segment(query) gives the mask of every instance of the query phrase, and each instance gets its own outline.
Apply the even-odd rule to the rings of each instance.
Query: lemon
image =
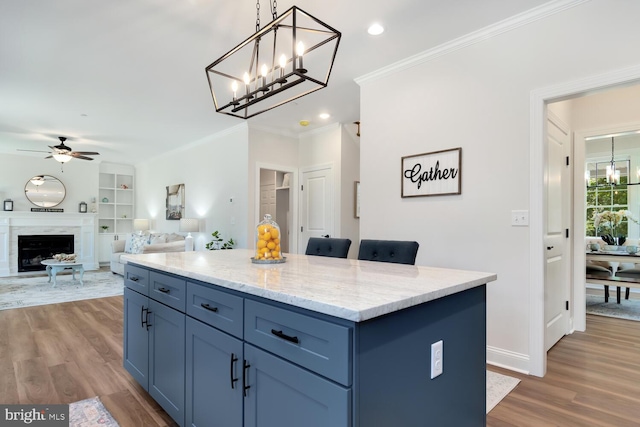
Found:
[[[257,241],[257,248],[260,249],[261,249],[267,246],[267,242],[264,240],[261,239]]]
[[[273,239],[277,239],[279,236],[279,230],[275,228],[272,228],[270,232],[272,240]]]
[[[267,241],[271,240],[271,233],[268,231],[261,236],[261,239]]]

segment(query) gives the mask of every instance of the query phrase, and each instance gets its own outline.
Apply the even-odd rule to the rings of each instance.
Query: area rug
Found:
[[[519,379],[497,373],[487,370],[486,375],[487,386],[486,397],[487,402],[486,405],[486,413],[488,413],[505,397],[517,386],[520,381]]]
[[[90,271],[84,273],[83,280],[84,286],[80,284],[77,273],[75,282],[70,274],[58,274],[56,287],[52,288],[47,276],[27,277],[16,277],[0,278],[0,310],[58,303],[113,296],[122,295],[124,287],[123,277],[107,271],[94,272]]]
[[[640,321],[640,300],[633,300],[635,299],[626,300],[622,297],[620,305],[616,303],[616,297],[610,297],[608,303],[604,303],[604,296],[595,296],[587,294],[586,297],[586,313],[596,315],[619,318],[629,320]]]
[[[119,425],[104,406],[98,397],[88,399],[69,404],[69,427],[119,427]]]

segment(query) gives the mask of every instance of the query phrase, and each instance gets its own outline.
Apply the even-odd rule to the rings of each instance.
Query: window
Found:
[[[628,210],[628,195],[627,184],[629,180],[630,160],[615,161],[616,167],[620,172],[620,183],[617,185],[608,184],[606,178],[606,167],[610,165],[610,162],[587,162],[586,169],[588,172],[586,198],[586,235],[596,237],[600,235],[594,226],[594,212]],[[618,227],[619,232],[623,235],[628,236],[628,223],[626,219]]]

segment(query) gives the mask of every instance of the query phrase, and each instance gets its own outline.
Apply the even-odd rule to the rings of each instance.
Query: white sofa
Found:
[[[176,234],[157,233],[145,234],[144,244],[137,250],[132,251],[130,247],[132,235],[128,236],[126,240],[114,240],[111,245],[112,252],[110,259],[110,268],[113,274],[117,274],[124,275],[124,266],[126,263],[121,258],[124,254],[141,253],[156,253],[179,252],[185,251],[185,242],[184,237]]]

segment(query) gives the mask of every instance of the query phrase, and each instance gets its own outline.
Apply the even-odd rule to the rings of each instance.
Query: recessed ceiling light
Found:
[[[322,119],[325,120],[331,117],[330,114],[326,113],[322,113],[318,116]]]
[[[379,35],[383,33],[384,31],[384,27],[377,23],[373,23],[368,29],[368,33],[371,35]]]

